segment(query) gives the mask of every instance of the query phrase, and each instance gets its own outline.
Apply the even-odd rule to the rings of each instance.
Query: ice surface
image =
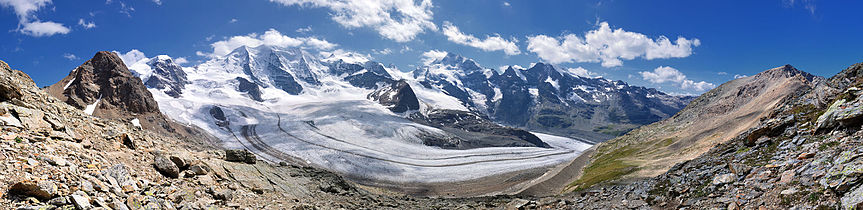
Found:
[[[414,182],[419,183],[460,181],[533,168],[550,167],[570,161],[591,145],[577,140],[542,134],[536,134],[553,148],[523,147],[505,147],[452,150],[423,145],[420,135],[452,135],[442,130],[415,123],[366,98],[372,90],[352,86],[339,75],[326,74],[326,68],[319,62],[330,62],[326,59],[316,59],[308,54],[290,58],[287,52],[277,52],[279,61],[287,71],[295,74],[297,59],[303,59],[320,84],[316,85],[303,84],[303,93],[292,95],[265,83],[261,85],[263,102],[252,100],[237,90],[236,77],[249,78],[262,72],[243,68],[265,62],[255,60],[260,49],[242,48],[223,58],[210,60],[192,68],[184,68],[189,81],[180,97],[175,99],[161,91],[150,89],[164,114],[178,122],[198,126],[220,139],[224,147],[248,149],[270,162],[297,160],[353,177],[400,182]],[[407,79],[421,103],[421,111],[440,109],[469,110],[459,100],[442,92],[439,88],[426,88],[413,79]],[[216,106],[224,112],[229,125],[221,128],[209,113]],[[327,59],[358,62],[364,60],[342,54],[335,54]],[[408,78],[407,74],[387,69],[397,79]],[[457,80],[460,73],[444,72],[447,78]],[[499,100],[502,96],[500,89],[496,88],[493,100]],[[139,76],[146,76],[147,69],[141,69]]]

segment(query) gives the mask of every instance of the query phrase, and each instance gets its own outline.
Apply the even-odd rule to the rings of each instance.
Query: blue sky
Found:
[[[551,62],[562,68],[630,83],[679,94],[697,94],[740,75],[751,75],[769,68],[787,64],[820,76],[830,76],[854,63],[863,62],[863,19],[858,15],[863,3],[854,1],[785,0],[755,1],[512,1],[487,0],[467,1],[358,0],[347,3],[340,0],[255,0],[237,1],[215,0],[56,1],[46,0],[0,0],[0,53],[0,59],[29,74],[41,86],[53,84],[100,50],[126,52],[136,49],[150,57],[163,54],[187,60],[186,67],[220,55],[214,47],[232,47],[254,38],[265,43],[264,34],[278,35],[282,44],[307,48],[314,51],[345,51],[365,54],[382,63],[393,64],[403,70],[411,70],[422,64],[422,59],[444,50],[475,59],[487,69],[510,65],[528,66],[535,62]]]

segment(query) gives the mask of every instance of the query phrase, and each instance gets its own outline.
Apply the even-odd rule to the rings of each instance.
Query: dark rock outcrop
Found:
[[[237,77],[236,79],[239,83],[237,87],[237,90],[244,93],[248,94],[249,98],[250,98],[257,101],[263,101],[261,94],[262,94],[259,86],[256,84],[246,79],[241,77]]]
[[[255,155],[247,150],[225,150],[225,159],[226,161],[235,162],[243,162],[248,164],[252,164],[256,163],[257,159]]]
[[[142,81],[131,73],[120,58],[114,52],[100,51],[92,58],[71,72],[70,75],[48,88],[49,93],[71,105],[82,109],[95,104],[94,116],[105,117],[115,117],[122,115],[153,113],[159,113],[158,105]]]
[[[389,108],[392,112],[400,113],[412,110],[416,110],[420,109],[417,97],[408,83],[404,80],[400,80],[392,83],[388,86],[383,87],[374,91],[367,96],[368,98],[381,104]]]
[[[12,78],[0,77],[0,101],[7,101],[13,99],[20,98],[22,95],[19,88],[18,89],[11,79]],[[5,71],[14,71],[4,62],[0,60],[0,70]],[[14,72],[4,72],[8,74]]]
[[[58,82],[44,89],[47,93],[72,106],[83,110],[89,114],[100,118],[121,120],[130,124],[136,119],[143,129],[164,133],[171,133],[183,136],[200,135],[202,131],[169,121],[161,112],[158,104],[141,79],[133,75],[117,54],[113,52],[102,51],[95,54],[94,57],[72,71],[69,75]],[[154,63],[159,68],[150,79],[153,85],[162,85],[166,91],[179,94],[185,81],[185,75],[179,67],[164,59],[160,59],[163,61]]]

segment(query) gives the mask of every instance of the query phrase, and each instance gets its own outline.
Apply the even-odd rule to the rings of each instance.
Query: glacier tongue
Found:
[[[428,183],[462,181],[529,169],[548,168],[570,161],[591,145],[573,139],[536,134],[553,148],[525,147],[502,147],[453,150],[424,145],[421,138],[428,135],[439,136],[453,135],[446,131],[413,122],[366,98],[376,85],[405,78],[420,100],[421,111],[440,109],[469,110],[465,104],[442,89],[424,84],[393,68],[356,57],[336,55],[323,59],[299,49],[280,49],[264,46],[255,48],[241,47],[222,58],[215,58],[190,68],[183,68],[188,81],[181,95],[174,97],[156,89],[151,90],[161,109],[166,115],[179,122],[200,127],[222,140],[225,147],[248,149],[271,163],[285,161],[316,166],[340,173],[350,178],[392,183]],[[452,58],[461,65],[478,67],[476,73],[486,78],[487,73],[470,60]],[[291,92],[284,87],[288,79],[302,87],[301,91]],[[489,98],[501,99],[500,90],[490,90]],[[141,69],[139,77],[152,76],[148,69]],[[243,88],[239,88],[241,81],[246,81]],[[249,97],[253,91],[257,97]]]

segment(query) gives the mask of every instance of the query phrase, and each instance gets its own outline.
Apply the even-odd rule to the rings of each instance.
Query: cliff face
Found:
[[[48,92],[56,97],[73,106],[84,110],[90,106],[95,106],[92,112],[93,116],[112,118],[122,115],[159,113],[158,105],[142,81],[131,73],[119,57],[113,52],[102,51],[97,53],[94,57],[72,71],[68,76],[57,83],[48,87]]]

